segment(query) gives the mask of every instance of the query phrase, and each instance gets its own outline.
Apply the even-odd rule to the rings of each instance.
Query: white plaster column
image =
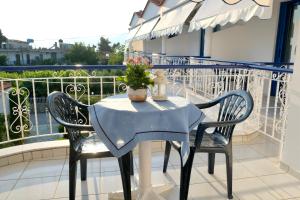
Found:
[[[162,43],[161,52],[164,56],[166,53],[166,40],[167,40],[166,36],[163,36],[162,39]]]
[[[143,51],[143,52],[147,52],[147,40],[144,40],[142,41],[143,45],[143,49],[142,47]]]
[[[212,28],[208,28],[206,29],[205,30],[204,45],[204,54],[205,58],[207,56],[211,56],[212,40],[212,36],[213,32]]]
[[[297,42],[297,50],[295,58],[294,68],[294,72],[292,76],[292,80],[290,84],[289,83],[288,98],[289,102],[288,103],[289,109],[288,107],[287,128],[287,133],[285,138],[281,160],[282,163],[290,168],[291,172],[295,172],[296,174],[300,176],[300,159],[299,155],[300,149],[300,133],[299,128],[300,120],[299,115],[300,117],[300,86],[299,88],[300,82],[300,37],[298,37]],[[294,26],[298,28],[298,35],[300,35],[300,18],[297,22],[298,26]]]

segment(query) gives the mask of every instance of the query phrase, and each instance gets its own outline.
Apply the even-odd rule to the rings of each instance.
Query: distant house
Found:
[[[34,63],[42,63],[42,61],[47,60],[51,60],[55,62],[61,62],[63,59],[64,55],[72,46],[72,44],[67,44],[62,42],[64,41],[60,40],[59,39],[59,44],[58,46],[56,42],[51,48],[44,48],[34,49],[30,44],[31,40],[28,40],[28,42],[17,40],[8,39],[7,42],[1,44],[0,53],[0,55],[5,55],[7,58],[7,64],[10,65],[30,65]]]

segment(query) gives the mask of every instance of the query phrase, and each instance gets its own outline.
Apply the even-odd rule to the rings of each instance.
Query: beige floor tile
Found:
[[[40,178],[24,179],[18,181],[12,192],[9,194],[8,199],[9,200],[29,199],[32,200],[49,199],[53,198],[54,193],[57,186],[59,177],[44,177]]]
[[[266,157],[278,157],[280,153],[280,145],[279,143],[271,142],[264,142],[266,143],[253,144],[248,146],[250,147],[259,153]]]
[[[26,167],[28,163],[29,162],[24,162],[20,163],[6,166],[4,167],[0,167],[0,180],[4,180],[17,179],[20,177]]]
[[[173,165],[174,166],[180,166],[181,164],[180,157],[178,152],[174,150],[172,150],[169,158],[169,164]],[[196,153],[194,157],[193,165],[196,166],[201,166],[206,165],[207,161],[206,163],[205,158],[207,155],[202,153]]]
[[[269,175],[281,173],[284,173],[284,171],[274,164],[275,163],[267,159],[255,159],[257,160],[252,160],[242,161],[241,163],[251,172],[257,176]]]
[[[181,164],[180,157],[178,152],[174,150],[172,150],[170,154],[169,160],[169,164],[176,166],[180,166]]]
[[[161,168],[163,167],[164,157],[164,153],[162,152],[156,152],[152,153],[152,168]],[[137,168],[139,168],[139,159],[137,154],[134,159],[134,161],[136,164]]]
[[[246,143],[250,145],[253,144],[260,144],[270,142],[270,138],[269,137],[264,135],[260,133],[258,133],[257,137],[256,137]]]
[[[92,195],[80,196],[76,196],[76,200],[109,200],[108,198],[108,194],[102,194],[98,195]],[[54,200],[69,200],[69,198],[57,198]]]
[[[208,181],[222,181],[227,180],[226,164],[220,164],[216,163],[215,166],[214,174],[212,175],[211,176],[208,172],[208,168],[207,166],[203,167],[198,167],[196,168],[203,177]],[[238,162],[234,162],[233,165],[233,179],[239,179],[246,178],[255,177],[255,175],[245,167],[242,163]]]
[[[119,172],[105,172],[101,174],[101,178],[100,189],[101,193],[106,193],[123,191],[122,181],[121,180],[121,176]],[[131,187],[132,191],[133,190],[137,187],[135,187],[135,183],[134,178],[132,178]]]
[[[100,194],[100,184],[101,178],[100,174],[93,174],[93,176],[89,175],[88,174],[87,181],[82,181],[80,180],[80,176],[77,176],[76,189],[76,196],[87,195],[96,195]],[[55,198],[68,198],[69,196],[69,177],[67,176],[61,176],[59,181],[57,189],[55,193]]]
[[[169,177],[164,175],[162,171],[162,169],[158,168],[153,168],[152,171],[151,177],[152,181],[152,185],[155,186],[169,185],[172,184],[172,185],[175,184],[172,179],[172,178]],[[139,175],[137,172],[134,176],[134,179],[137,186],[139,182]]]
[[[117,158],[104,158],[102,159],[101,160],[101,170],[102,174],[104,172],[108,172],[119,171],[119,166]]]
[[[10,180],[8,181],[0,181],[0,200],[5,200],[9,194],[9,193],[13,188],[17,181],[15,180]]]
[[[87,162],[87,174],[96,173],[100,173],[101,171],[101,160],[99,159],[88,159]],[[65,163],[63,168],[62,175],[67,176],[69,173],[69,160],[67,159]],[[79,176],[80,174],[80,161],[78,161],[77,166],[77,170]]]
[[[259,178],[267,185],[280,195],[283,199],[300,197],[300,180],[299,180],[292,176],[288,174],[276,174],[278,175],[263,176]]]
[[[117,172],[107,172],[103,173],[98,173],[88,174],[87,179],[87,181],[81,181],[79,176],[77,176],[76,193],[77,196],[96,195],[102,194],[106,194],[110,192],[115,192],[124,190],[123,189],[121,179],[121,175]],[[57,189],[55,193],[55,198],[67,198],[69,195],[68,191],[69,185],[69,180],[68,176],[62,176],[59,181]],[[136,188],[133,180],[131,185],[132,189]]]
[[[56,176],[60,176],[62,172],[63,167],[65,162],[65,160],[49,160],[47,161],[32,161],[29,163],[21,177],[22,178],[32,178],[39,177]]]
[[[233,146],[233,159],[236,160],[241,160],[252,159],[263,158],[263,156],[264,155],[260,154],[252,148],[247,145],[236,145],[238,146]]]
[[[168,172],[164,174],[167,179],[171,181],[170,182],[174,183],[179,186],[180,184],[180,174],[181,170],[179,166],[173,166],[175,167],[170,166],[167,171]],[[195,168],[193,168],[191,173],[190,184],[194,184],[207,182],[207,180],[200,174],[199,173]]]
[[[240,200],[273,200],[280,199],[280,196],[272,190],[258,178],[249,178],[245,179],[233,180],[233,192],[237,195]],[[226,183],[225,181],[224,184]]]
[[[227,198],[227,195],[226,190],[224,186],[218,182],[212,182],[214,183],[209,183],[195,184],[190,186],[189,190],[189,194],[188,199],[191,200],[201,199],[210,200],[223,200]]]
[[[215,155],[215,163],[225,163],[226,159],[225,158],[225,154],[217,153]],[[207,165],[208,161],[208,154],[206,153],[197,153],[201,158],[202,159],[204,164]]]

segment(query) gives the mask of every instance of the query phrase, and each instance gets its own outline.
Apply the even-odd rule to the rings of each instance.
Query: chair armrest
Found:
[[[200,148],[203,137],[203,136],[205,133],[206,129],[210,128],[214,128],[223,127],[233,126],[240,122],[240,120],[230,120],[232,121],[218,122],[203,122],[199,124],[197,129],[195,142],[195,146],[196,148]]]
[[[69,123],[64,121],[59,118],[55,118],[56,121],[62,125],[66,127],[65,128],[75,129],[81,131],[94,131],[94,129],[92,125],[88,125],[74,124]]]
[[[219,98],[213,100],[206,103],[196,104],[196,106],[200,109],[204,109],[212,107],[218,104],[218,102],[219,104],[221,100],[220,96]]]

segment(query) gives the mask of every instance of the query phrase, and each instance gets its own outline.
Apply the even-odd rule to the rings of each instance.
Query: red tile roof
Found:
[[[162,6],[165,1],[166,0],[148,0],[146,5],[144,9],[136,12],[135,11],[131,19],[130,23],[130,25],[133,19],[134,15],[136,15],[140,18],[142,18],[145,11],[150,2],[156,5],[157,6]]]
[[[150,0],[150,1],[158,6],[161,6],[163,4],[165,0]]]
[[[135,12],[135,13],[140,19],[143,15],[143,10],[139,10],[141,11]]]

